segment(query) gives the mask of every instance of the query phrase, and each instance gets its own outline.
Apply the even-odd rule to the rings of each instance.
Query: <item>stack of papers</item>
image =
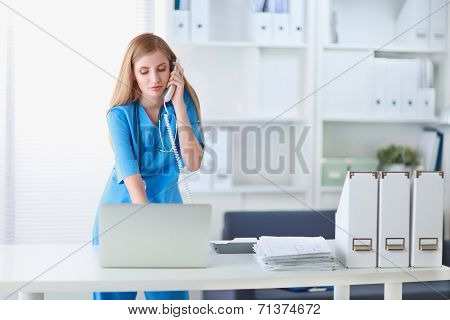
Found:
[[[337,259],[332,253],[326,241],[323,237],[280,237],[262,236],[253,247],[256,259],[265,270],[309,270],[313,271],[320,270],[335,270],[338,265]]]

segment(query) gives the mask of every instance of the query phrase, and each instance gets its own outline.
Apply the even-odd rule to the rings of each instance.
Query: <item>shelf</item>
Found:
[[[331,50],[354,51],[365,51],[369,52],[373,51],[378,52],[406,53],[437,53],[442,54],[447,52],[444,50],[436,50],[425,48],[413,48],[394,46],[386,46],[381,49],[377,50],[380,47],[374,47],[366,45],[350,45],[332,44],[328,44],[323,46],[323,50]]]
[[[294,118],[287,118],[279,117],[281,118],[269,117],[249,117],[247,118],[243,116],[239,118],[235,117],[206,117],[201,121],[205,124],[222,124],[239,123],[237,124],[244,123],[264,123],[268,122],[277,123],[301,123],[306,121],[302,117]]]
[[[275,186],[234,186],[230,189],[214,190],[215,189],[209,190],[192,190],[192,194],[204,194],[208,195],[217,194],[254,194],[273,193],[282,194],[286,192],[293,193],[305,193],[306,191],[305,189],[296,187],[288,186],[284,186],[280,185],[281,189]]]
[[[364,117],[349,117],[345,118],[333,117],[323,117],[321,121],[328,122],[333,122],[356,123],[406,123],[429,124],[438,124],[438,117],[428,118],[382,118],[370,117],[372,118]]]
[[[370,51],[370,48],[367,46],[351,45],[331,44],[326,44],[328,45],[323,45],[323,49],[326,50],[333,50],[352,51]]]
[[[209,47],[225,47],[248,48],[279,48],[300,49],[304,49],[309,48],[307,44],[283,43],[264,43],[246,42],[242,41],[242,42],[236,41],[238,42],[232,41],[213,41],[197,42],[189,41],[187,42],[172,42],[173,45],[178,46],[187,46],[202,47],[200,46]]]
[[[332,193],[338,193],[342,192],[342,187],[340,186],[338,187],[320,187],[321,192]]]
[[[387,47],[383,48],[380,50],[375,50],[376,48],[370,49],[378,52],[382,52],[403,53],[420,53],[439,54],[443,54],[447,52],[444,50],[437,50],[425,48],[414,48],[400,47],[396,47],[392,46],[394,47]]]

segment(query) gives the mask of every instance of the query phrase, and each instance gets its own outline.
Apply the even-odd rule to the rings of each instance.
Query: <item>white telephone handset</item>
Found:
[[[167,88],[165,94],[164,98],[164,102],[167,102],[171,100],[175,91],[175,87],[174,85],[170,85],[168,89]],[[170,67],[170,72],[171,72],[176,68],[176,64],[173,69],[171,68]],[[177,60],[176,58],[176,63],[180,63],[178,58]]]
[[[164,105],[165,111],[164,118],[167,130],[172,147],[179,170],[182,175],[182,180],[186,194],[187,202],[191,204],[193,203],[192,199],[192,195],[189,187],[186,181],[185,170],[183,170],[181,162],[179,153],[176,146],[175,140],[170,123],[168,117],[168,111],[166,105],[166,103],[172,99],[175,89],[175,85],[170,85],[165,94],[164,99]],[[177,58],[176,62],[179,63],[179,61]],[[175,65],[174,69],[177,67]]]
[[[165,94],[164,98],[164,102],[167,102],[171,100],[173,96],[174,90],[175,92],[175,87],[174,85],[170,85]]]

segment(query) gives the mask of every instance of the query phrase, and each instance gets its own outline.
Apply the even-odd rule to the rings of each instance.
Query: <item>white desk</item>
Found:
[[[0,292],[19,291],[19,299],[44,299],[44,292],[131,291],[202,290],[277,288],[330,285],[335,286],[335,299],[350,299],[350,285],[385,283],[385,299],[402,299],[402,282],[450,280],[450,267],[417,269],[407,268],[408,272],[398,269],[346,269],[342,267],[337,270],[308,272],[302,271],[264,271],[257,263],[252,254],[220,255],[211,250],[209,267],[204,269],[123,269],[101,268],[98,263],[97,248],[89,244],[69,257],[65,258],[80,247],[76,245],[0,245]],[[335,242],[329,241],[333,248]]]

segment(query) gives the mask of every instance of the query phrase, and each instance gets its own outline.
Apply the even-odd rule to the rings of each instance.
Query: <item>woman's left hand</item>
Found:
[[[180,106],[184,104],[184,97],[183,99],[185,81],[184,80],[184,70],[181,66],[180,64],[175,62],[175,67],[173,71],[171,73],[167,86],[168,88],[171,84],[176,86],[174,94],[172,98],[172,102],[176,110],[178,106]]]

